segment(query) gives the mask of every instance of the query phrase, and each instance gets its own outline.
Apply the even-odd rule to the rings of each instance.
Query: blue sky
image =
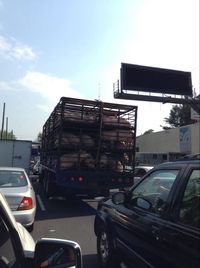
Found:
[[[35,140],[51,111],[62,96],[84,98],[93,100],[99,98],[104,101],[133,104],[138,106],[138,135],[149,129],[159,131],[164,123],[163,118],[168,117],[172,104],[151,103],[132,101],[117,100],[113,98],[113,84],[120,76],[120,70],[121,62],[187,71],[192,72],[193,87],[199,93],[199,0],[193,0],[62,0],[0,0],[0,128],[2,120],[3,103],[6,102],[6,114],[9,131],[13,130],[18,139],[24,139]]]

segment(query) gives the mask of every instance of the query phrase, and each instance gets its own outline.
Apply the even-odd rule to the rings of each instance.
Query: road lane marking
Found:
[[[46,211],[46,209],[38,193],[36,196],[39,204],[42,211]]]

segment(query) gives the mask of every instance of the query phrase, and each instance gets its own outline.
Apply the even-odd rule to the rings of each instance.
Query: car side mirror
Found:
[[[112,201],[115,205],[124,204],[127,196],[126,197],[126,192],[116,192],[118,193],[114,193],[112,196]]]
[[[151,202],[150,202],[147,200],[141,197],[137,197],[136,199],[136,203],[137,207],[139,207],[147,210],[151,209],[152,205]]]
[[[75,242],[73,241],[57,239],[47,238],[43,238],[36,243],[34,259],[35,264],[34,267],[37,268],[44,268],[48,267],[55,268],[82,268],[82,260],[81,249],[79,245]]]

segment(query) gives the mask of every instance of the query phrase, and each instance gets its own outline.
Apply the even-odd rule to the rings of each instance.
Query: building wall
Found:
[[[168,130],[138,136],[136,142],[138,149],[139,147],[139,152],[165,153],[173,152],[176,153],[189,153],[187,154],[194,153],[200,153],[200,122],[198,122],[198,123],[180,128],[176,128]],[[180,142],[180,134],[185,132],[183,131],[186,130],[188,135],[184,135],[183,139]]]
[[[191,133],[192,147],[191,145],[192,149],[192,153],[199,153],[200,151],[200,122],[197,124],[193,125],[193,127],[191,129]]]

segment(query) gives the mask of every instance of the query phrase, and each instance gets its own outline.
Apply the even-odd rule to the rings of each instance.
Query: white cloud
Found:
[[[2,1],[0,0],[0,9],[4,7],[2,6],[4,6]]]
[[[13,89],[14,88],[10,85],[11,84],[4,81],[0,81],[0,91],[12,91]]]
[[[39,72],[28,71],[24,76],[16,81],[7,82],[3,81],[0,81],[0,91],[11,91],[15,92],[24,91],[37,94],[38,96],[38,103],[34,103],[38,108],[46,112],[50,112],[54,106],[58,103],[59,99],[64,96],[69,97],[80,98],[84,97],[74,89],[72,87],[72,82],[64,78],[61,78],[49,75]]]
[[[32,48],[29,47],[25,45],[20,45],[16,46],[13,50],[13,56],[17,59],[24,59],[33,60],[37,57],[35,53],[33,52]]]
[[[0,56],[4,57],[6,59],[28,60],[34,60],[38,58],[38,57],[31,47],[27,45],[23,44],[22,44],[15,39],[13,38],[7,38],[1,35],[0,36]]]
[[[39,108],[45,111],[49,111],[50,106],[52,110],[52,105],[54,105],[58,102],[61,97],[65,96],[70,97],[81,98],[81,94],[72,88],[72,84],[69,80],[62,78],[57,77],[38,72],[32,72],[30,71],[26,73],[26,74],[23,78],[17,81],[18,86],[22,86],[27,90],[37,93],[41,96],[46,100],[46,104],[38,104]]]
[[[6,53],[11,50],[11,44],[2,36],[0,36],[0,52],[2,53]]]

